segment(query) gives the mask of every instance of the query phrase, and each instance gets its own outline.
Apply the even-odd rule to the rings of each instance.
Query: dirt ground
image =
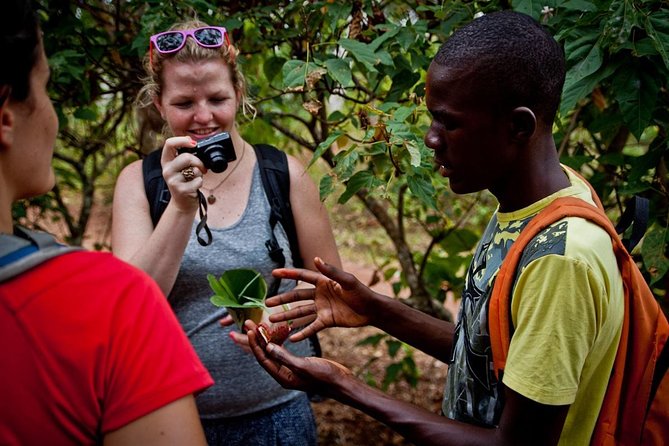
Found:
[[[364,446],[369,445],[410,445],[410,443],[381,423],[359,411],[332,400],[312,403],[317,422],[319,435],[319,444],[324,446],[337,445]],[[385,367],[389,362],[384,346],[379,348],[355,346],[356,342],[379,331],[372,328],[365,328],[360,330],[331,329],[322,333],[320,337],[325,357],[335,360],[357,372],[368,358],[374,357],[378,358],[373,367],[376,380],[381,381]],[[444,364],[416,351],[414,358],[421,373],[417,387],[412,387],[405,382],[399,382],[390,386],[387,393],[399,399],[411,402],[435,413],[439,411],[446,369]]]

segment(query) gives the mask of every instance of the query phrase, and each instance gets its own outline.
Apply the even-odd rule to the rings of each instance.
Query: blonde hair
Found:
[[[255,117],[256,111],[248,96],[246,80],[237,63],[238,50],[232,45],[223,44],[220,48],[205,48],[200,46],[193,39],[187,38],[184,47],[177,52],[163,55],[153,48],[144,57],[144,67],[147,75],[142,79],[144,86],[140,89],[135,104],[142,109],[152,107],[154,98],[158,97],[162,94],[164,61],[170,59],[180,62],[187,62],[209,60],[220,58],[228,66],[235,91],[239,96],[241,108],[243,115]],[[174,31],[191,29],[210,26],[198,20],[192,20],[175,24],[167,31]],[[153,50],[152,61],[150,56]]]

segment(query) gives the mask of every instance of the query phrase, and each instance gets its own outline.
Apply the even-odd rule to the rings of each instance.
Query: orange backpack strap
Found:
[[[596,445],[639,444],[643,435],[648,437],[653,426],[644,426],[647,411],[652,418],[654,412],[648,410],[657,359],[669,338],[669,324],[638,268],[624,246],[613,225],[603,211],[577,198],[564,197],[557,199],[533,218],[514,243],[502,264],[494,285],[489,307],[489,328],[495,374],[499,380],[505,367],[512,332],[510,310],[511,291],[520,257],[527,243],[542,230],[564,217],[582,217],[598,225],[609,233],[624,285],[624,316],[620,342],[608,386],[591,443]],[[657,392],[666,396],[667,379],[659,384]],[[666,408],[662,414],[666,420]],[[659,407],[656,400],[654,408]]]
[[[502,379],[500,373],[505,367],[512,331],[510,309],[510,303],[512,288],[514,282],[519,261],[526,246],[538,233],[557,221],[567,217],[577,216],[589,219],[596,219],[601,222],[600,226],[607,225],[616,237],[615,230],[606,216],[602,211],[580,199],[572,197],[563,197],[555,200],[548,206],[537,214],[521,232],[511,247],[504,260],[496,277],[489,305],[488,320],[493,360],[494,372],[498,379]]]

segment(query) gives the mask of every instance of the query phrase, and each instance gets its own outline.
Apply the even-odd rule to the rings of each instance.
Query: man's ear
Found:
[[[516,107],[511,113],[511,130],[513,139],[526,141],[534,134],[537,128],[537,122],[536,117],[532,110],[526,107]]]

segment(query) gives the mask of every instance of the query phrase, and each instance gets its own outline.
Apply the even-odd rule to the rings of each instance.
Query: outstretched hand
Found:
[[[304,305],[296,306],[289,310],[271,315],[269,321],[280,322],[307,316],[316,316],[314,321],[290,337],[291,341],[298,342],[328,327],[361,327],[369,324],[373,310],[373,297],[377,294],[358,281],[356,277],[333,266],[324,263],[319,257],[313,261],[321,273],[304,269],[277,269],[272,272],[274,277],[303,281],[312,284],[315,288],[301,289],[296,289],[266,299],[266,305],[270,307],[296,302],[313,301]]]
[[[245,325],[251,350],[262,367],[278,382],[285,388],[300,390],[307,392],[312,391],[330,397],[336,397],[333,393],[333,386],[338,380],[353,378],[351,371],[338,363],[326,359],[315,357],[301,357],[293,355],[285,349],[271,342],[265,345],[255,323],[247,319]]]

